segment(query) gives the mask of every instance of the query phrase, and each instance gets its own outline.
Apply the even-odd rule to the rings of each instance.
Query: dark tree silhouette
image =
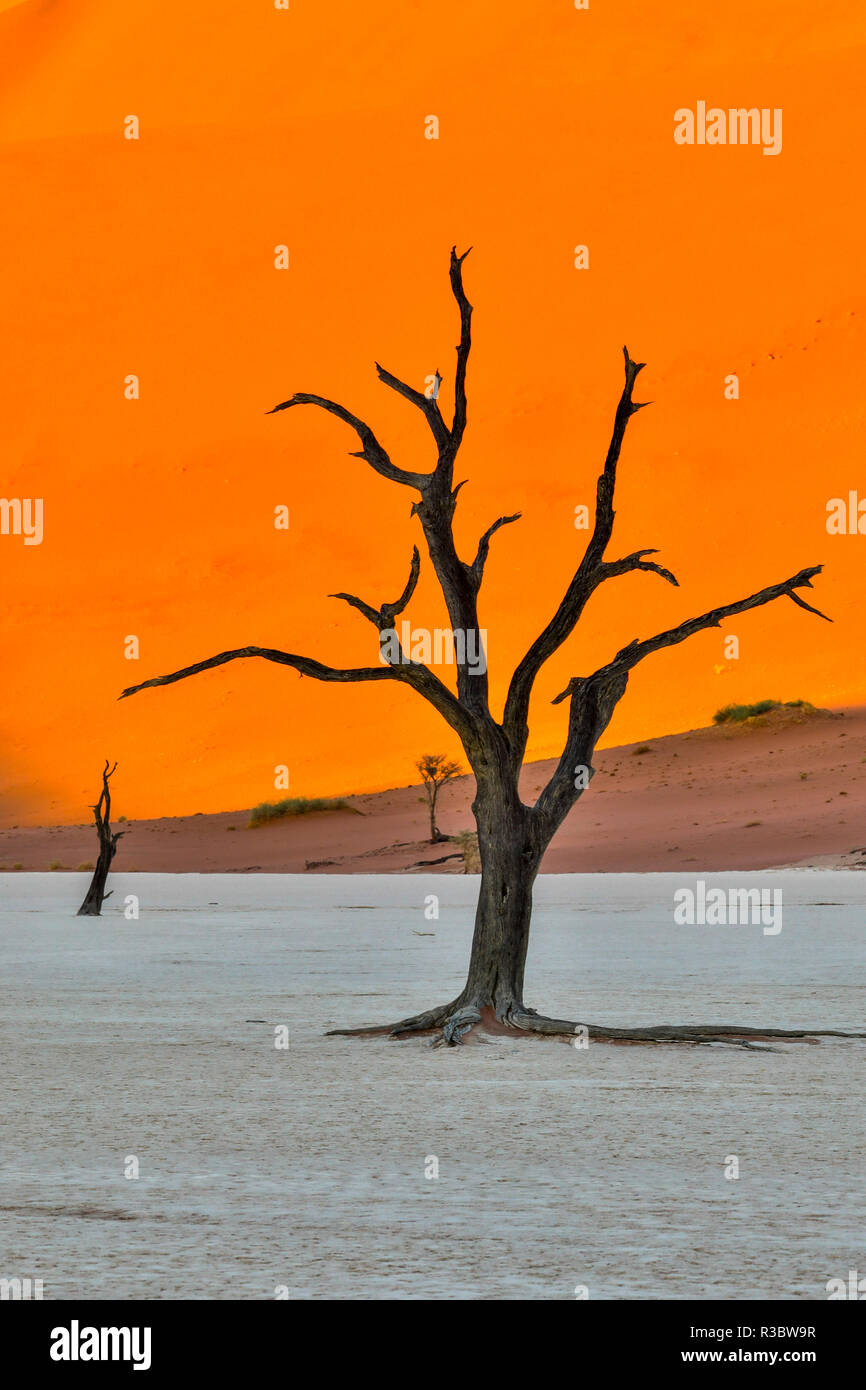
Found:
[[[105,886],[118,841],[125,832],[111,832],[110,811],[111,804],[109,780],[116,770],[117,763],[109,769],[109,762],[107,758],[102,776],[103,785],[99,800],[93,808],[99,844],[99,853],[93,877],[84,900],[77,914],[85,916],[100,916],[103,902],[112,894],[105,892]]]
[[[477,824],[482,873],[467,981],[457,998],[394,1024],[337,1032],[402,1035],[440,1031],[442,1040],[454,1045],[474,1026],[492,1024],[544,1034],[567,1034],[586,1026],[591,1038],[649,1042],[726,1040],[750,1047],[750,1039],[804,1037],[805,1031],[686,1024],[645,1028],[613,1028],[543,1017],[523,1003],[524,968],[529,937],[533,886],[545,850],[592,775],[592,754],[627,686],[630,672],[646,657],[739,614],[784,597],[822,618],[796,591],[809,587],[820,566],[809,567],[744,599],[714,609],[655,636],[627,644],[605,665],[585,676],[574,676],[555,702],[568,700],[567,734],[560,762],[533,806],[520,800],[518,779],[527,744],[530,698],[538,672],[570,636],[593,593],[606,581],[636,571],[650,572],[676,586],[674,574],[649,558],[652,548],[611,560],[604,558],[613,531],[616,470],[628,422],[646,403],[633,400],[635,381],[642,368],[624,348],[625,383],[616,409],[611,440],[597,486],[594,527],[585,552],[556,611],[513,672],[501,721],[490,712],[486,671],[466,659],[472,635],[478,649],[478,598],[492,535],[521,515],[501,516],[483,533],[472,561],[459,557],[451,524],[462,482],[454,484],[454,467],[467,424],[466,380],[472,309],[463,286],[463,256],[451,252],[450,284],[460,315],[452,420],[447,423],[441,412],[438,391],[429,397],[376,364],[379,379],[421,412],[435,444],[436,462],[430,472],[413,472],[395,464],[369,426],[342,405],[318,395],[298,392],[268,414],[307,404],[318,407],[352,427],[362,447],[354,454],[386,479],[419,493],[410,511],[420,522],[430,559],[446,603],[453,632],[466,635],[463,658],[457,661],[455,693],[425,664],[410,658],[394,643],[393,620],[409,604],[419,576],[419,554],[414,549],[408,582],[399,600],[377,607],[349,594],[339,594],[389,639],[390,664],[348,669],[332,668],[311,658],[274,649],[249,646],[226,652],[123,691],[122,698],[152,686],[167,685],[240,658],[260,657],[326,682],[390,681],[405,684],[433,705],[461,740],[477,784],[473,810]]]
[[[430,819],[430,843],[440,843],[448,838],[439,831],[436,821],[436,810],[439,791],[442,787],[455,778],[461,776],[462,770],[459,764],[449,760],[442,754],[428,754],[419,759],[416,766],[422,778]]]

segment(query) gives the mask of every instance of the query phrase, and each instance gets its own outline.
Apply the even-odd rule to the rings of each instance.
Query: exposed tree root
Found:
[[[525,1033],[549,1036],[574,1037],[579,1033],[593,1041],[621,1044],[700,1044],[720,1043],[743,1048],[769,1050],[761,1045],[775,1041],[816,1042],[823,1037],[863,1039],[866,1033],[827,1029],[799,1029],[757,1028],[738,1025],[666,1024],[649,1027],[616,1028],[545,1017],[526,1007],[514,1005],[499,1009],[460,999],[392,1024],[362,1028],[330,1030],[327,1036],[388,1036],[396,1038],[434,1032],[433,1046],[457,1046],[473,1031],[500,1036],[514,1036]]]
[[[456,1006],[456,1000],[447,1004],[391,1024],[370,1026],[361,1028],[328,1030],[325,1036],[384,1036],[399,1037],[409,1034],[435,1031],[445,1021]]]

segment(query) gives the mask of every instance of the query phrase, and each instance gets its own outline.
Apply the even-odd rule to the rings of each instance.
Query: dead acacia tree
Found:
[[[449,760],[442,754],[426,754],[417,761],[416,766],[421,776],[430,818],[430,842],[434,844],[443,842],[448,839],[438,828],[436,821],[436,811],[439,792],[443,786],[461,775],[462,770],[459,764]]]
[[[105,886],[118,841],[125,832],[111,832],[110,813],[111,804],[109,780],[116,770],[117,762],[111,769],[107,758],[102,776],[103,785],[99,800],[93,808],[99,844],[99,853],[93,877],[84,900],[76,915],[99,916],[103,902],[112,894],[105,892]]]
[[[554,703],[568,700],[567,734],[559,764],[533,806],[523,803],[517,786],[527,744],[530,698],[538,672],[571,635],[593,593],[605,582],[636,571],[649,572],[676,586],[675,575],[648,557],[657,552],[644,548],[618,559],[605,558],[614,525],[614,491],[619,457],[629,421],[646,403],[633,400],[636,379],[644,364],[633,361],[624,348],[625,382],[615,413],[611,440],[597,486],[594,528],[585,551],[553,616],[531,645],[512,675],[502,719],[495,719],[489,707],[486,666],[468,659],[470,640],[479,649],[478,600],[492,535],[521,515],[500,516],[483,534],[471,561],[458,555],[452,525],[461,482],[454,483],[454,467],[467,424],[467,366],[470,354],[472,307],[463,288],[463,256],[451,250],[450,284],[460,315],[452,419],[447,423],[440,410],[438,371],[433,392],[425,395],[376,363],[379,379],[419,411],[434,441],[436,462],[429,472],[414,472],[394,464],[370,426],[339,403],[304,391],[277,405],[269,414],[308,404],[336,416],[356,433],[362,447],[354,454],[384,478],[419,494],[410,511],[420,522],[429,556],[446,602],[453,633],[464,636],[454,692],[425,663],[409,658],[395,641],[394,618],[408,606],[417,584],[420,561],[415,547],[408,581],[398,600],[377,607],[349,594],[338,594],[379,630],[380,651],[389,650],[388,664],[342,670],[292,652],[252,646],[228,651],[123,691],[125,697],[149,687],[167,685],[241,658],[260,657],[325,682],[399,682],[432,704],[461,740],[478,788],[473,805],[481,859],[481,881],[467,981],[459,997],[393,1024],[338,1032],[403,1035],[437,1031],[445,1042],[456,1044],[474,1026],[491,1023],[542,1034],[573,1034],[578,1026],[588,1027],[591,1038],[656,1042],[730,1040],[748,1046],[750,1037],[800,1038],[805,1032],[691,1024],[645,1028],[612,1028],[541,1016],[523,1003],[524,971],[529,936],[533,886],[544,852],[591,777],[593,752],[626,688],[630,672],[647,657],[736,615],[786,596],[806,611],[825,617],[798,595],[822,567],[809,567],[746,598],[719,607],[647,639],[631,641],[600,669],[572,678]]]

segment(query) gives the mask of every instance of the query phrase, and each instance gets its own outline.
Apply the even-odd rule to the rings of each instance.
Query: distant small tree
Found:
[[[107,758],[102,776],[103,786],[99,800],[93,808],[99,843],[99,853],[94,873],[87,893],[77,915],[100,916],[103,902],[111,893],[105,893],[105,886],[110,867],[116,852],[117,842],[125,832],[112,832],[110,824],[110,797],[109,780],[116,770],[117,762],[109,770],[109,762]]]
[[[447,839],[439,830],[436,824],[436,812],[437,800],[440,789],[449,782],[462,774],[463,770],[459,764],[448,760],[441,754],[433,755],[424,755],[416,764],[423,781],[430,819],[430,843],[440,843]]]

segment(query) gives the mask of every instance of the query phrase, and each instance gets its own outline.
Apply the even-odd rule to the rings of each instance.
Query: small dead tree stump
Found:
[[[462,852],[464,865],[463,874],[481,873],[481,861],[477,833],[465,830],[453,837],[459,845]]]
[[[100,916],[103,902],[111,893],[105,893],[105,886],[111,865],[116,852],[117,842],[125,832],[112,832],[110,824],[110,798],[109,779],[116,770],[117,762],[109,770],[109,762],[107,758],[102,776],[103,786],[99,800],[93,808],[99,844],[99,853],[93,877],[84,900],[76,915],[83,916]]]

